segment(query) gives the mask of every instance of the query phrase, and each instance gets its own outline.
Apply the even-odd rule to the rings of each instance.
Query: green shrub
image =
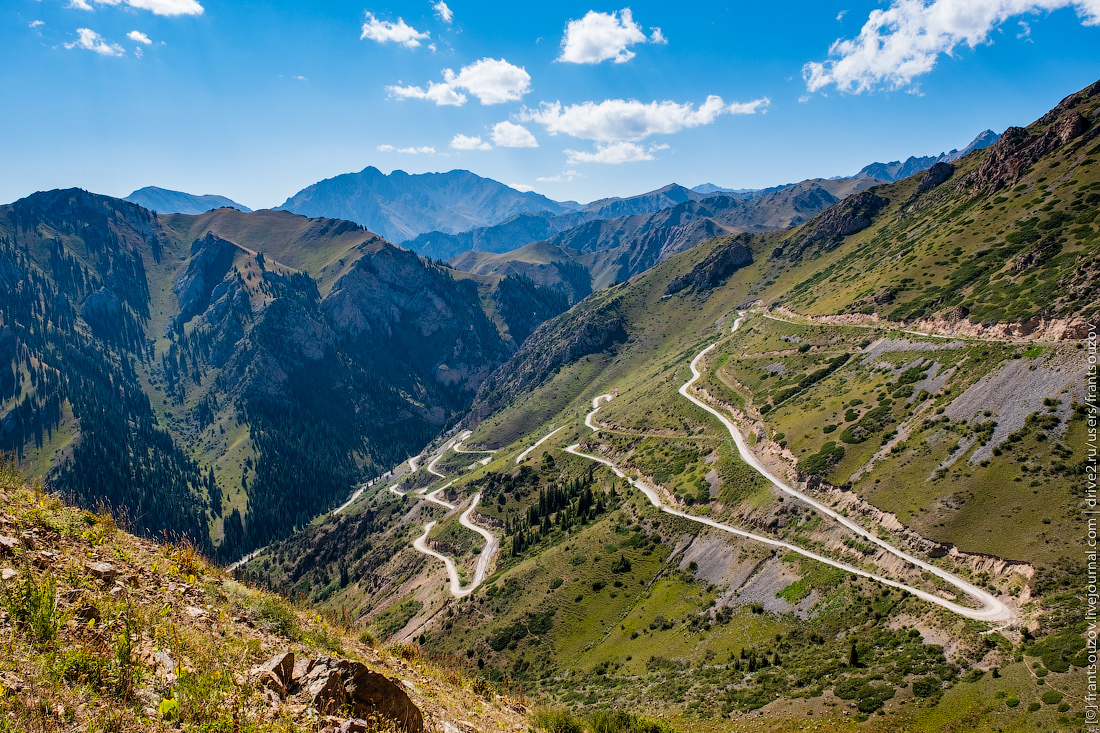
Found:
[[[571,715],[567,710],[541,708],[534,711],[531,715],[530,721],[533,729],[539,733],[584,733],[584,727],[581,721]]]
[[[596,711],[588,717],[591,733],[674,733],[674,729],[665,722],[621,711]]]
[[[47,574],[39,583],[28,566],[24,568],[17,581],[6,589],[0,599],[0,604],[10,616],[14,627],[32,642],[43,645],[51,643],[55,638],[60,625],[60,618],[56,601],[56,586],[53,576]]]
[[[255,615],[257,623],[267,631],[278,634],[290,640],[298,640],[301,635],[301,631],[296,614],[283,602],[277,599],[269,597],[262,597],[255,606]]]
[[[1049,690],[1042,695],[1041,699],[1044,704],[1051,705],[1056,705],[1060,703],[1064,697],[1063,693],[1055,690]]]
[[[926,676],[913,681],[912,685],[913,693],[918,697],[927,698],[938,694],[943,691],[941,682],[937,677],[931,676]]]
[[[1005,700],[1006,706],[1010,708],[1015,708],[1019,706],[1020,702],[1016,697],[1010,697]]]

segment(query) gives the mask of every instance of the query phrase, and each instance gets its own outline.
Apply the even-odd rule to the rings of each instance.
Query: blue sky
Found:
[[[368,166],[419,172],[460,168],[561,199],[589,200],[650,190],[670,182],[752,188],[855,172],[865,164],[963,147],[979,131],[1029,123],[1070,93],[1100,78],[1100,0],[912,0],[775,3],[746,2],[508,3],[438,0],[305,3],[210,0],[5,0],[0,11],[0,88],[6,109],[0,117],[0,201],[9,202],[37,190],[73,186],[121,197],[144,185],[228,196],[253,208],[273,206],[315,181]]]

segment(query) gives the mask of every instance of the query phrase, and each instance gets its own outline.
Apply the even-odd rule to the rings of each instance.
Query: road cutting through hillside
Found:
[[[740,432],[728,418],[690,393],[690,389],[701,376],[698,365],[705,355],[717,346],[717,342],[702,350],[690,363],[692,377],[679,389],[679,393],[693,403],[717,417],[730,433],[743,460],[778,489],[802,501],[837,521],[848,529],[906,562],[937,577],[955,587],[981,604],[981,608],[968,608],[922,590],[879,576],[776,539],[752,533],[702,517],[691,515],[665,505],[656,490],[640,480],[630,478],[609,460],[579,452],[579,443],[565,448],[567,452],[607,465],[619,476],[644,493],[653,505],[662,511],[723,531],[772,546],[786,549],[837,568],[905,591],[967,618],[990,622],[1015,620],[1013,611],[991,594],[956,576],[906,553],[891,545],[824,505],[787,485],[768,471],[749,449]],[[596,432],[597,428],[592,422],[601,400],[610,399],[610,395],[603,395],[593,400],[593,409],[585,419],[585,424]],[[745,316],[740,313],[730,332],[736,331]]]
[[[515,462],[518,464],[522,462],[527,456],[554,435],[567,427],[568,426],[563,426],[553,430],[553,431],[540,439],[523,451],[516,457]]]

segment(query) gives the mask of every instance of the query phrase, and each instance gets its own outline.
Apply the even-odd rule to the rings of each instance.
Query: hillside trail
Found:
[[[699,362],[719,344],[715,342],[704,348],[690,363],[692,377],[679,388],[679,393],[694,404],[717,417],[733,438],[742,460],[781,491],[806,503],[850,530],[913,566],[932,574],[963,592],[981,604],[980,608],[965,607],[933,594],[826,557],[783,541],[749,532],[706,518],[682,512],[663,503],[656,489],[639,479],[632,478],[609,460],[580,452],[578,443],[566,448],[569,453],[604,464],[645,494],[653,506],[664,512],[748,539],[788,550],[831,566],[905,591],[966,618],[989,622],[1010,622],[1016,619],[1015,613],[997,598],[967,581],[931,564],[914,557],[888,543],[814,499],[789,486],[765,468],[751,451],[737,427],[724,415],[690,393],[691,388],[700,377]],[[593,400],[593,409],[585,419],[585,424],[595,431],[596,427],[592,421],[601,404],[611,399],[611,395],[601,395]],[[739,328],[746,314],[740,311],[730,333]]]

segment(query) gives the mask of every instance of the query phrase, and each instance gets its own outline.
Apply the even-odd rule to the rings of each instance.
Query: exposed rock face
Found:
[[[81,312],[81,316],[88,324],[94,334],[101,338],[110,339],[113,332],[120,326],[123,315],[123,306],[118,297],[105,288],[101,288],[90,294],[84,301]]]
[[[233,243],[209,233],[204,237],[194,241],[191,250],[191,260],[186,271],[177,277],[172,285],[179,303],[181,313],[166,326],[166,332],[174,328],[177,323],[184,323],[205,310],[209,306],[214,289],[221,283],[232,266],[233,259],[239,249]]]
[[[348,730],[366,730],[366,722],[360,719],[378,721],[383,718],[385,723],[407,733],[422,733],[424,726],[423,715],[398,683],[371,670],[359,662],[327,657],[295,662],[295,656],[291,651],[277,655],[251,671],[257,683],[273,692],[282,700],[290,698],[298,702],[308,704],[321,714],[334,714],[347,707],[354,717],[345,724]]]
[[[726,244],[719,246],[690,271],[672,280],[666,288],[666,296],[678,293],[690,288],[699,291],[715,288],[726,282],[733,273],[753,262],[751,250],[744,244],[748,237],[740,236]]]
[[[857,233],[871,225],[874,215],[889,203],[888,199],[879,196],[868,190],[853,196],[823,213],[819,219],[809,240],[816,241],[824,239],[837,239]]]
[[[575,309],[541,325],[513,357],[498,368],[486,381],[467,420],[474,421],[515,397],[528,387],[539,384],[557,369],[582,357],[609,349],[626,340],[625,317],[620,311],[620,303],[616,297],[580,310]]]
[[[938,162],[925,172],[912,197],[915,198],[937,187],[951,178],[954,173],[955,168],[952,164],[944,162]]]
[[[508,356],[509,350],[498,332],[480,307],[475,283],[469,280],[454,280],[446,270],[425,263],[413,253],[390,246],[381,246],[359,260],[354,269],[338,282],[321,307],[327,321],[336,332],[345,348],[378,365],[382,371],[405,371],[411,366],[419,373],[432,376],[440,383],[466,391],[474,392],[493,368]]]

